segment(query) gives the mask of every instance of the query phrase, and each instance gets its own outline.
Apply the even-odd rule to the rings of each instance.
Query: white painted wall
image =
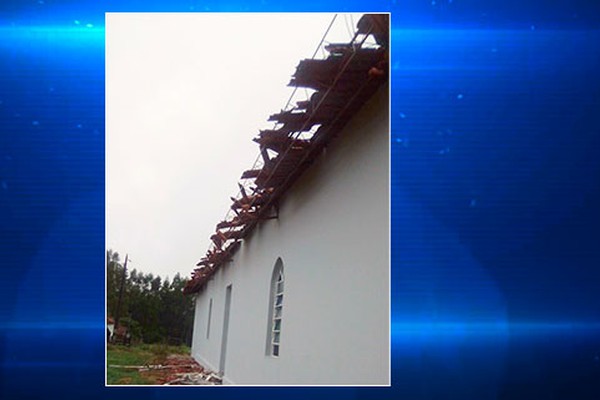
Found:
[[[346,127],[342,134],[289,191],[280,205],[279,218],[261,223],[243,243],[233,262],[223,267],[197,296],[192,354],[199,362],[216,371],[219,367],[226,285],[233,285],[224,381],[236,384],[380,384],[389,385],[389,151],[388,86],[380,89]],[[266,355],[270,284],[273,267],[280,256],[284,264],[285,285],[280,356],[276,358]],[[213,298],[210,337],[206,337],[209,302]]]

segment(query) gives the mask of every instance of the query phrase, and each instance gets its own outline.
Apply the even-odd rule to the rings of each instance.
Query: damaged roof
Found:
[[[259,162],[250,169],[243,172],[239,182],[240,191],[237,198],[232,197],[231,217],[217,223],[215,232],[211,237],[212,243],[206,254],[199,262],[184,290],[185,294],[197,293],[210,278],[222,265],[231,260],[243,240],[260,221],[274,218],[273,207],[299,177],[312,163],[328,143],[339,134],[346,124],[389,77],[389,14],[365,14],[359,21],[353,38],[347,43],[332,43],[325,46],[328,56],[324,59],[303,59],[298,65],[288,86],[307,88],[315,90],[308,100],[298,101],[290,110],[283,110],[270,116],[268,120],[277,123],[273,129],[261,130],[254,140],[259,146],[260,154]],[[374,39],[376,46],[368,46],[364,43],[370,37]]]

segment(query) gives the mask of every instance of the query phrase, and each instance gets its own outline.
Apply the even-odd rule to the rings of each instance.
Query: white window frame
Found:
[[[271,337],[271,356],[275,357],[279,357],[282,316],[283,303],[284,281],[283,270],[280,268],[277,274],[277,279],[274,283],[274,288],[273,315]]]
[[[269,298],[269,308],[267,330],[266,355],[276,359],[280,356],[281,344],[281,332],[283,313],[284,281],[285,283],[283,263],[280,257],[278,258],[272,271]]]

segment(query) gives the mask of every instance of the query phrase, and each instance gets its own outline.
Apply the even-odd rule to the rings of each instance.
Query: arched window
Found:
[[[269,319],[267,337],[267,355],[278,357],[280,353],[280,340],[282,321],[283,298],[284,286],[284,278],[283,263],[280,257],[278,258],[275,264],[271,278],[270,297]]]

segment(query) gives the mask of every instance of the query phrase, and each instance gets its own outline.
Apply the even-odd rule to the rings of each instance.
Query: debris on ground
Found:
[[[139,371],[141,375],[152,380],[159,385],[218,385],[222,384],[222,378],[216,373],[204,368],[189,355],[168,355],[163,363],[157,364],[137,366],[121,365],[108,365],[112,368],[135,369]]]
[[[163,367],[167,367],[168,371],[164,377],[157,379],[157,384],[168,385],[219,385],[222,383],[222,379],[215,373],[204,368],[194,360],[191,356],[177,355],[170,355],[167,358]]]

